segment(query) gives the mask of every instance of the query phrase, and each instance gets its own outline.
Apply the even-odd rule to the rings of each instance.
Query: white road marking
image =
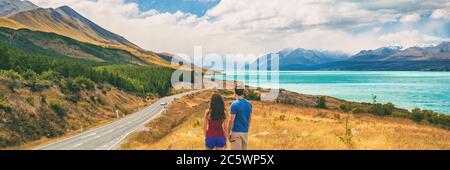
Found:
[[[82,139],[92,136],[96,135],[98,133],[93,133],[83,136],[81,136],[80,139]]]
[[[46,145],[41,147],[35,148],[35,150],[42,149],[54,149],[52,150],[63,149],[70,150],[75,148],[80,149],[85,149],[93,147],[92,149],[114,149],[118,145],[130,134],[134,132],[139,129],[145,128],[145,124],[149,122],[161,114],[164,109],[157,104],[163,102],[167,102],[170,104],[174,97],[180,98],[180,96],[192,94],[199,91],[194,91],[186,93],[160,99],[159,101],[133,114],[109,124],[93,129],[87,131],[83,133],[69,137],[58,142]],[[113,131],[121,128],[125,128],[123,132],[117,133],[112,133]],[[97,139],[102,140],[106,142],[88,143],[91,141]],[[107,140],[108,138],[112,138],[116,136],[120,136],[113,140]],[[74,145],[70,145],[74,143],[78,143]],[[121,133],[125,133],[122,136]],[[129,125],[128,127],[125,125]]]

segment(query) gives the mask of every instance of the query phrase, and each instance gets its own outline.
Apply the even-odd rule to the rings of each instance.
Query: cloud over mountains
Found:
[[[366,1],[346,0],[341,1],[331,0],[285,0],[281,1],[271,0],[223,0],[200,16],[185,12],[165,12],[149,7],[144,10],[140,7],[146,2],[133,3],[122,0],[30,0],[41,7],[53,7],[68,5],[95,22],[121,35],[143,47],[152,50],[178,53],[193,54],[193,46],[202,46],[205,53],[213,52],[224,55],[229,53],[260,54],[277,51],[286,48],[298,48],[332,50],[338,50],[353,54],[365,49],[373,49],[384,46],[400,45],[405,47],[434,45],[450,39],[450,2],[445,0],[426,1],[418,0],[401,0],[393,2],[389,0]]]

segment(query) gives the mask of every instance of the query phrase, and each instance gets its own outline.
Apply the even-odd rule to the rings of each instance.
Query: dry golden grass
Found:
[[[200,112],[204,113],[208,106],[208,103],[204,101],[211,96],[213,92],[206,92],[198,94],[186,96],[172,104],[170,108],[164,113],[153,120],[147,125],[148,130],[136,133],[130,136],[128,141],[121,145],[120,149],[146,149],[144,148],[138,148],[144,143],[155,143],[162,139],[171,133],[175,128],[179,127],[184,126],[186,121],[194,120],[195,121],[193,125],[195,129],[200,126],[200,122],[193,116],[201,116],[201,114],[195,114]]]
[[[9,28],[14,29],[24,28],[25,26],[22,24],[13,20],[6,18],[0,17],[0,26]]]
[[[264,102],[257,102],[253,101],[254,109],[249,136],[250,145],[248,149],[257,150],[344,150],[350,149],[363,150],[404,150],[408,149],[417,150],[446,150],[450,149],[450,131],[443,129],[426,125],[419,125],[409,120],[396,118],[375,116],[367,114],[350,115],[349,120],[349,129],[351,129],[353,136],[350,144],[344,143],[339,137],[345,135],[346,130],[345,121],[348,114],[333,110],[324,110],[313,108]],[[175,127],[165,132],[166,136],[151,140],[138,140],[138,138],[153,138],[148,136],[149,132],[143,132],[132,135],[122,149],[179,150],[199,150],[204,149],[204,137],[202,129],[202,118],[204,111],[207,107],[208,96],[213,92],[204,92],[193,99],[182,98],[179,102],[173,105],[166,114],[170,115],[172,111],[184,113],[187,118],[184,122]],[[191,102],[189,107],[182,105],[187,101]],[[195,109],[192,106],[196,104],[202,106]],[[165,122],[157,122],[162,126]],[[227,103],[232,102],[229,99]]]

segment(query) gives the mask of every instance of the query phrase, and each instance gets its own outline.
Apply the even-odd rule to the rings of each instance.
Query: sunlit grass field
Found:
[[[252,101],[254,108],[249,136],[249,149],[256,150],[380,150],[450,150],[450,131],[429,125],[416,123],[410,120],[398,118],[376,116],[367,114],[349,114],[334,110],[328,110],[267,102]],[[140,132],[132,135],[120,149],[179,150],[204,150],[203,115],[208,106],[208,100],[213,92],[207,91],[196,95],[183,98],[172,105],[166,113],[149,124],[149,131]],[[232,95],[225,96],[227,104],[233,101]]]

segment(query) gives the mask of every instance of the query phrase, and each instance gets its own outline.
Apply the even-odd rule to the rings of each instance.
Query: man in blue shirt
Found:
[[[235,96],[236,100],[231,104],[230,109],[231,113],[229,125],[230,130],[230,134],[231,150],[246,150],[248,145],[248,132],[251,118],[252,108],[252,104],[247,100],[243,98],[244,94],[244,89],[235,89]]]

